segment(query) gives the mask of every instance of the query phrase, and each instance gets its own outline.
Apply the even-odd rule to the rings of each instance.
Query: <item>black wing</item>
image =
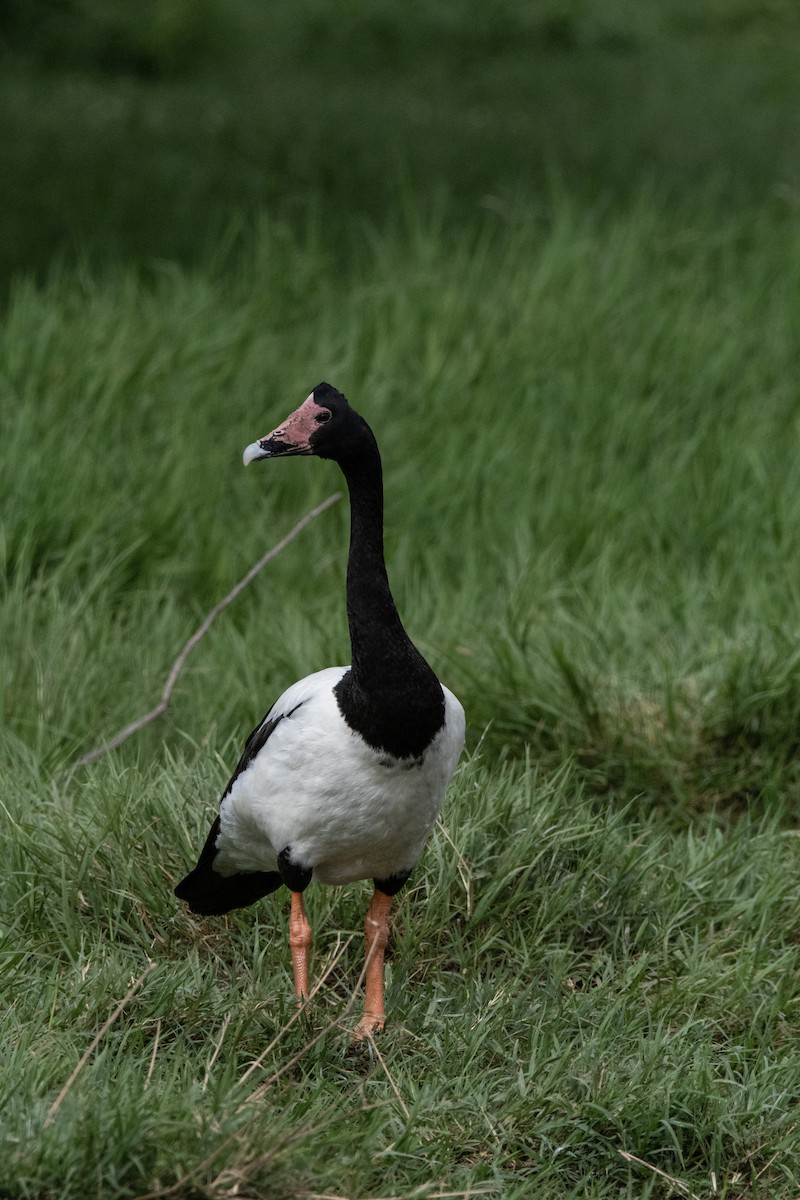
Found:
[[[175,895],[186,902],[193,912],[204,915],[219,915],[250,904],[280,887],[283,881],[278,871],[239,872],[225,877],[215,870],[213,864],[218,852],[216,844],[220,828],[220,820],[218,816],[212,826],[196,866],[174,889]],[[247,738],[241,757],[222,795],[222,800],[229,794],[235,781],[261,750],[278,724],[295,711],[298,706],[289,711],[268,719],[269,713]]]
[[[282,720],[296,710],[292,709],[287,713],[282,713],[268,720],[269,712],[265,716],[262,721],[251,733],[247,739],[241,756],[227,785],[222,794],[221,800],[225,799],[230,792],[236,779],[250,764],[263,747],[274,730]]]

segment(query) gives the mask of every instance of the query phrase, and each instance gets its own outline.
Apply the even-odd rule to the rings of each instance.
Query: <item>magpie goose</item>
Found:
[[[371,429],[334,387],[322,382],[281,426],[244,450],[244,462],[311,454],[336,461],[345,476],[350,496],[351,525],[346,591],[352,665],[323,669],[295,683],[276,701],[247,740],[197,864],[174,890],[198,914],[219,914],[247,905],[285,884],[291,894],[289,936],[298,1004],[308,996],[308,959],[312,933],[303,905],[303,892],[312,879],[332,886],[372,878],[374,891],[365,922],[365,1007],[355,1035],[362,1038],[384,1028],[384,957],[392,899],[408,879],[430,833],[463,746],[466,719],[460,702],[439,680],[406,633],[390,591],[383,551],[383,491],[380,453]]]

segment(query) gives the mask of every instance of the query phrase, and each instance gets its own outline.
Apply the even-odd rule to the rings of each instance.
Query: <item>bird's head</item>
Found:
[[[245,465],[262,459],[303,455],[314,455],[341,461],[357,450],[368,430],[366,424],[350,406],[343,394],[325,382],[316,386],[303,404],[270,433],[247,446],[242,456]]]

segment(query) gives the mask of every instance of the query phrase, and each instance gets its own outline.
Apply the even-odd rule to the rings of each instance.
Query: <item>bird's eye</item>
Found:
[[[325,410],[321,410],[315,417],[315,421],[318,423],[324,423],[330,420],[332,415],[329,411]]]

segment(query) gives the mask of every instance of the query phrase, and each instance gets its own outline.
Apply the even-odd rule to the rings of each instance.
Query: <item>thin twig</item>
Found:
[[[47,1115],[44,1124],[45,1129],[51,1124],[67,1094],[81,1071],[97,1046],[113,1024],[118,1018],[130,1000],[156,965],[154,962],[150,962],[145,970],[131,986],[126,994],[92,1040],[54,1102]]]
[[[106,742],[82,755],[76,762],[76,767],[85,766],[120,746],[134,734],[162,715],[168,707],[173,689],[190,653],[209,629],[215,619],[250,583],[266,564],[279,554],[309,523],[324,512],[341,498],[342,493],[337,492],[332,494],[307,514],[290,530],[288,534],[265,553],[223,599],[214,606],[185,644],[172,665],[163,688],[160,701],[155,707],[127,725]]]

